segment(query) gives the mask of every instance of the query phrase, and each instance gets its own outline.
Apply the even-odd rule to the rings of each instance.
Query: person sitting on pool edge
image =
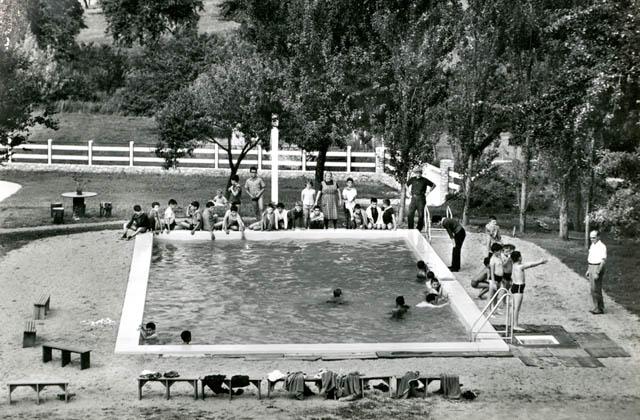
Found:
[[[177,202],[175,199],[171,199],[168,201],[168,205],[164,213],[164,217],[162,221],[162,231],[166,230],[168,234],[172,230],[174,230],[176,226],[175,209],[177,206]]]
[[[393,230],[397,230],[397,224],[396,217],[394,209],[391,205],[390,199],[383,199],[383,205],[382,220],[384,225],[384,229]]]
[[[278,202],[276,206],[275,212],[274,213],[275,217],[275,221],[274,225],[276,230],[287,230],[289,227],[289,219],[288,212],[285,208],[285,206],[282,202]]]
[[[485,257],[483,260],[484,267],[482,269],[476,276],[471,279],[471,285],[473,288],[480,289],[480,292],[478,296],[479,299],[486,299],[485,295],[488,293],[489,289],[490,267],[489,269],[490,257]]]
[[[396,304],[395,308],[391,311],[391,318],[394,319],[402,319],[409,309],[409,305],[406,305],[405,302],[404,296],[397,296],[395,300]]]
[[[147,215],[142,209],[140,205],[137,204],[133,206],[134,213],[129,221],[124,224],[123,228],[124,232],[120,238],[129,240],[136,236],[136,235],[140,233],[144,233],[150,228],[150,224],[149,219]]]
[[[351,214],[351,228],[356,229],[366,229],[367,223],[366,225],[367,218],[360,205],[356,203]]]
[[[306,221],[305,212],[303,207],[303,203],[301,201],[297,201],[294,206],[294,208],[288,211],[289,223],[289,227],[293,229],[302,229],[306,228]]]
[[[189,330],[185,330],[181,332],[180,336],[182,340],[182,344],[190,344],[190,343],[192,339],[191,333]]]
[[[187,209],[186,219],[179,222],[178,227],[180,229],[186,230],[190,230],[192,235],[197,231],[201,230],[203,225],[203,220],[202,215],[199,210],[200,205],[198,201],[192,201]]]
[[[242,218],[238,212],[238,206],[232,204],[229,210],[228,210],[223,219],[222,224],[222,230],[224,230],[226,234],[229,234],[230,229],[231,230],[243,232],[245,228]]]
[[[271,231],[275,230],[275,213],[274,211],[275,207],[273,203],[269,203],[264,211],[263,211],[261,219],[255,222],[249,226],[249,229],[254,230]]]
[[[330,299],[326,301],[326,303],[337,304],[343,304],[345,303],[342,296],[342,290],[339,288],[337,288],[333,290],[333,297]]]
[[[215,240],[215,236],[214,231],[215,227],[218,222],[218,217],[214,210],[214,205],[213,201],[208,201],[205,206],[205,208],[202,213],[202,224],[203,222],[202,230],[205,231],[210,232],[211,238],[213,240]]]
[[[324,229],[324,216],[319,205],[315,205],[309,217],[309,229]]]
[[[160,202],[153,202],[149,211],[148,216],[150,223],[151,230],[157,235],[162,229],[162,222],[160,216]]]

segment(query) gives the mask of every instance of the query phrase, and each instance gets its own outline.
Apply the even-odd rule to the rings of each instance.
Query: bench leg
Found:
[[[12,391],[16,388],[12,385],[10,385],[8,386],[9,390],[9,396],[8,394],[9,400],[9,406],[12,402],[11,398],[12,392]]]
[[[64,385],[65,399],[65,403],[67,403],[69,402],[68,385],[66,384]]]
[[[71,353],[70,352],[65,350],[61,350],[62,356],[61,366],[63,367],[70,363],[71,355]]]
[[[165,381],[167,382],[164,382],[166,391],[165,392],[165,396],[168,401],[170,398],[170,388],[173,383],[169,381]]]
[[[90,353],[88,352],[86,353],[82,353],[81,356],[81,370],[87,369],[90,368]]]
[[[44,319],[46,316],[46,314],[44,306],[42,306],[34,305],[34,318],[35,320]]]
[[[24,332],[23,337],[23,348],[30,347],[34,347],[35,345],[36,337],[36,333],[32,332]]]
[[[52,349],[49,347],[43,346],[42,349],[42,356],[43,364],[52,360]]]
[[[36,385],[36,390],[37,404],[38,406],[40,402],[39,395],[40,389],[40,385]]]

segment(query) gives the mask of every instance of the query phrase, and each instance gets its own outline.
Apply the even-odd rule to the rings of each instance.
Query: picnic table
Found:
[[[74,217],[85,217],[85,198],[89,198],[94,197],[99,194],[95,192],[83,192],[79,193],[76,191],[69,192],[61,193],[62,197],[68,198],[72,198],[73,202],[73,213]]]

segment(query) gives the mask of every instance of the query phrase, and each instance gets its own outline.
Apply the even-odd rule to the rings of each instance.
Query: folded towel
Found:
[[[226,379],[226,375],[207,375],[202,379],[203,389],[207,386],[216,394],[224,393],[228,394],[230,390],[223,386],[224,380]]]
[[[440,379],[441,383],[441,389],[445,398],[455,399],[459,399],[461,396],[461,390],[459,382],[459,376],[455,375],[450,375],[442,374]]]
[[[140,373],[139,377],[143,379],[159,379],[163,376],[161,372],[156,372],[148,370],[144,370]]]
[[[401,378],[396,390],[395,398],[402,399],[410,398],[416,396],[415,391],[418,385],[419,372],[417,371],[413,372],[409,371]]]
[[[269,382],[275,382],[278,380],[285,378],[286,376],[285,374],[278,370],[274,370],[267,375],[267,378]]]

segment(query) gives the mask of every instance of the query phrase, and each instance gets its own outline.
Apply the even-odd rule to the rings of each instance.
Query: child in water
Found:
[[[394,309],[390,312],[392,320],[393,319],[402,319],[408,311],[410,307],[408,307],[410,306],[405,304],[405,300],[403,296],[398,296],[395,301],[396,305]]]

